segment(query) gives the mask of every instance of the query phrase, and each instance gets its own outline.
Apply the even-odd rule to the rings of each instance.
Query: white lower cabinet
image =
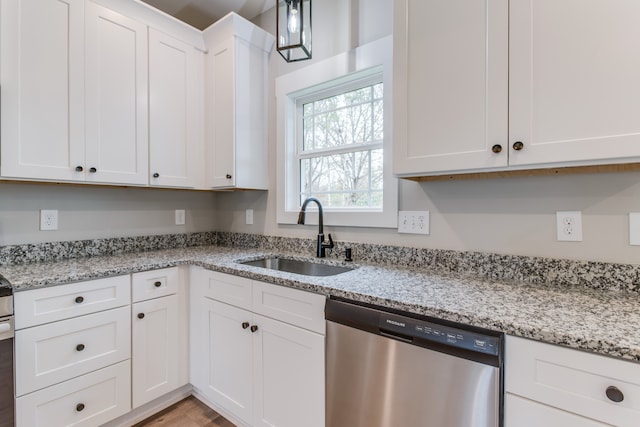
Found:
[[[192,313],[192,383],[198,392],[224,412],[236,417],[241,424],[249,426],[304,427],[324,426],[324,352],[325,346],[323,309],[325,297],[319,295],[194,268],[191,283]],[[267,296],[262,302],[284,309],[270,317],[256,314],[264,309],[257,295]],[[250,304],[251,309],[241,308],[215,299],[217,286],[221,289],[220,298],[233,301],[240,305]],[[294,318],[295,311],[302,323],[315,324],[306,329],[280,318]],[[246,290],[229,294],[228,289]],[[297,310],[303,307],[307,314],[302,314]],[[231,295],[244,297],[228,298]],[[309,329],[319,329],[321,333]]]
[[[34,427],[77,426],[81,427],[98,426],[130,411],[131,386],[130,375],[130,362],[127,360],[24,396],[17,398],[16,403],[16,410],[17,426]]]
[[[507,336],[506,342],[505,375],[505,427],[525,427],[534,426],[557,427],[585,427],[610,425],[620,427],[638,427],[640,418],[640,365],[630,362],[558,346],[515,337]]]
[[[179,372],[178,295],[172,295],[133,304],[131,313],[132,341],[132,407],[136,408],[179,387]]]

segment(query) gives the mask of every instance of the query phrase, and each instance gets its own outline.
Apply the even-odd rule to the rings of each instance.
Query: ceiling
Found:
[[[142,1],[199,29],[203,29],[227,14],[232,11],[237,13],[245,18],[250,20],[275,6],[277,0],[142,0]]]

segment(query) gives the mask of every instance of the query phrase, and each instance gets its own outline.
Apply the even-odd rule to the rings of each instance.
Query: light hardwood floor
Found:
[[[190,396],[185,399],[177,403],[133,426],[134,427],[159,427],[161,426],[166,427],[170,426],[175,427],[235,427],[235,425],[199,401],[194,396]]]

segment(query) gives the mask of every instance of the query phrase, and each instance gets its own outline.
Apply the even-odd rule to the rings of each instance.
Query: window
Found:
[[[300,181],[300,204],[308,197],[317,197],[326,209],[337,208],[347,208],[382,209],[383,201],[383,140],[384,136],[383,115],[383,82],[378,82],[315,100],[297,100],[300,110],[302,134],[300,138],[297,152]]]
[[[321,201],[325,212],[325,224],[332,225],[380,227],[397,227],[397,181],[391,174],[391,59],[391,37],[358,48],[353,51],[316,63],[276,79],[278,138],[278,223],[295,224],[300,206],[307,197],[316,197]]]

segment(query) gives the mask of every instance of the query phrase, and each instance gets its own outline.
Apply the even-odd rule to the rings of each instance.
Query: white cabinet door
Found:
[[[252,385],[253,381],[252,362],[252,313],[217,301],[202,298],[204,318],[200,326],[206,334],[203,338],[207,345],[204,361],[206,365],[202,373],[204,383],[200,386],[204,395],[213,402],[245,422],[250,424],[252,415]]]
[[[608,425],[567,412],[507,393],[505,400],[505,427],[538,427],[542,426],[547,427],[604,427]]]
[[[274,43],[273,36],[236,14],[229,14],[202,32],[209,51],[205,63],[205,84],[207,100],[205,110],[206,124],[205,141],[206,149],[206,186],[216,188],[267,189],[268,174],[267,167],[267,93],[268,59]]]
[[[178,295],[172,295],[133,304],[131,313],[132,335],[132,399],[134,409],[179,387],[179,346]]]
[[[148,184],[148,97],[147,26],[87,0],[86,7],[86,159],[87,181],[96,182],[130,184]]]
[[[508,0],[467,0],[447,1],[425,0],[401,0],[394,2],[394,140],[393,172],[402,176],[419,175],[448,171],[503,167],[507,165],[508,77]]]
[[[213,187],[230,187],[235,185],[236,165],[235,161],[236,129],[235,115],[236,111],[235,82],[235,64],[234,39],[230,36],[227,40],[212,47],[207,60],[207,79],[208,105],[206,117],[208,125],[207,140],[207,185]]]
[[[0,68],[1,106],[2,110],[0,172],[3,177],[54,180],[84,180],[84,173],[75,171],[76,166],[84,166],[84,0],[4,0],[0,3],[1,47]]]
[[[156,30],[149,29],[149,95],[150,181],[151,185],[180,187],[194,187],[204,162],[200,153],[203,146],[203,132],[201,119],[203,107],[203,53],[191,46]]]
[[[640,157],[640,86],[637,79],[640,74],[640,50],[637,42],[640,38],[640,2],[635,0],[510,0],[510,122],[510,165],[522,165],[561,162],[585,162],[598,163],[628,161],[630,157]],[[517,141],[523,142],[523,149],[515,152],[511,147]]]
[[[325,406],[324,383],[325,379],[324,370],[324,336],[255,314],[254,321],[258,328],[254,334],[254,410],[253,425],[267,427],[324,427]]]

